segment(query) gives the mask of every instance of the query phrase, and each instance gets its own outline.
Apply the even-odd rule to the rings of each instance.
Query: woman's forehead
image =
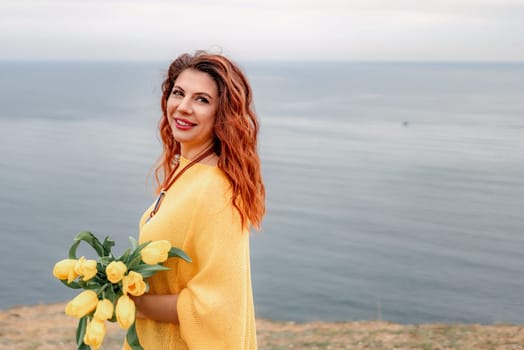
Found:
[[[218,96],[218,90],[216,82],[214,80],[208,73],[193,69],[189,68],[181,72],[176,79],[173,86],[177,86],[189,92],[205,92],[213,96]]]

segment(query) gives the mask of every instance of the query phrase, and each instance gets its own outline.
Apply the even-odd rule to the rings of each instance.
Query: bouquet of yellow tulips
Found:
[[[135,325],[135,305],[129,295],[139,296],[148,291],[148,284],[144,279],[169,268],[162,265],[169,257],[179,257],[191,263],[191,259],[181,250],[171,246],[170,242],[165,240],[148,242],[139,245],[135,239],[130,237],[132,248],[126,250],[122,256],[115,258],[111,251],[115,243],[107,237],[102,242],[90,232],[81,232],[74,238],[74,242],[69,251],[69,258],[62,260],[55,264],[53,271],[54,276],[64,283],[67,287],[84,290],[67,304],[65,311],[67,315],[79,318],[76,336],[77,350],[88,350],[91,346],[96,349],[100,347],[106,333],[105,321],[116,322],[123,328],[127,330],[126,341],[133,350],[143,350],[137,335]],[[84,257],[76,258],[77,247],[83,241],[90,245],[99,256],[98,260],[89,260]]]

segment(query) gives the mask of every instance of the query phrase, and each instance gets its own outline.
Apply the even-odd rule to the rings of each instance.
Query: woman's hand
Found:
[[[174,323],[179,323],[177,309],[178,294],[144,294],[140,296],[129,296],[135,302],[136,310],[136,318],[146,318],[161,322]]]
[[[142,319],[146,318],[146,317],[142,311],[141,312],[142,303],[141,303],[143,295],[141,296],[135,296],[129,295],[130,298],[134,301],[136,308],[136,318],[142,318]]]

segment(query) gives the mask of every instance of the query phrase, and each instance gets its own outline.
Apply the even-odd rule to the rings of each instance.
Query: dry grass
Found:
[[[524,350],[524,325],[479,325],[449,324],[405,325],[382,322],[343,322],[337,323],[315,322],[307,323],[277,322],[259,319],[257,325],[259,349],[264,350],[304,349],[401,350]],[[29,307],[16,307],[0,312],[0,349],[41,350],[51,349],[56,350],[75,349],[74,337],[77,320],[63,315],[64,303]],[[102,349],[113,350],[120,349],[124,333],[116,324],[109,324],[108,331]]]

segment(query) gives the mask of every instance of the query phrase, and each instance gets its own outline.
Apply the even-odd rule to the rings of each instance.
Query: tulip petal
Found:
[[[153,265],[164,262],[168,257],[169,252],[171,248],[171,243],[166,240],[157,240],[159,241],[154,241],[148,244],[141,252],[142,259],[146,264]]]
[[[83,340],[85,344],[91,346],[95,349],[100,348],[107,331],[106,327],[105,322],[95,318],[88,322],[85,335]]]
[[[107,279],[112,283],[118,283],[124,276],[124,275],[127,271],[127,266],[121,261],[113,261],[106,267],[106,271]]]
[[[124,329],[127,329],[134,323],[136,314],[136,307],[134,301],[126,295],[123,295],[118,299],[115,311],[116,316],[119,326]]]
[[[85,290],[70,301],[66,306],[65,313],[69,316],[73,316],[79,318],[79,319],[93,311],[96,307],[98,303],[98,297],[95,291],[89,290]]]

